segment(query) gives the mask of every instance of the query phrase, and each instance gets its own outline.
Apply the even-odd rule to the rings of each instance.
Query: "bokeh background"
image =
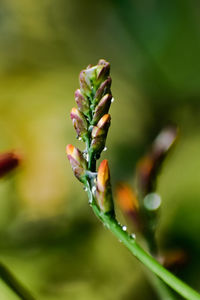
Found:
[[[137,161],[145,152],[152,140],[163,126],[170,122],[178,124],[180,131],[179,141],[167,160],[159,178],[158,189],[163,201],[157,235],[159,246],[162,251],[181,249],[187,254],[187,260],[172,271],[195,288],[200,289],[200,154],[200,2],[193,0],[171,0],[167,1],[151,0],[103,0],[99,1],[39,0],[0,0],[0,152],[16,148],[23,156],[23,164],[16,171],[0,181],[0,257],[9,267],[34,293],[41,300],[51,299],[100,300],[158,299],[146,276],[144,269],[114,237],[96,220],[87,204],[87,197],[80,184],[73,176],[65,154],[65,147],[68,142],[78,145],[69,115],[70,110],[74,103],[74,92],[78,85],[78,72],[90,63],[96,64],[100,57],[111,62],[112,90],[115,100],[111,108],[112,122],[107,143],[108,151],[103,154],[102,158],[107,158],[110,162],[113,187],[120,181],[126,181],[133,185],[134,169]],[[18,300],[16,296],[0,281],[0,299]]]

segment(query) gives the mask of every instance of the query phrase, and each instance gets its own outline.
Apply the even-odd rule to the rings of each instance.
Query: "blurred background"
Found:
[[[187,259],[173,269],[176,274],[195,288],[200,290],[200,217],[200,67],[200,2],[193,0],[171,0],[167,1],[149,0],[106,0],[98,1],[36,0],[32,1],[20,0],[0,0],[0,152],[17,149],[23,157],[23,163],[16,171],[0,181],[0,257],[9,267],[34,293],[41,300],[51,299],[100,300],[158,299],[146,276],[144,269],[131,255],[97,220],[88,206],[86,195],[78,181],[74,178],[65,153],[65,146],[69,143],[81,146],[75,139],[76,135],[69,117],[71,107],[75,105],[74,92],[78,85],[78,73],[89,64],[96,64],[101,57],[111,62],[112,90],[115,101],[111,107],[112,123],[108,137],[107,145],[108,151],[101,156],[110,160],[113,189],[120,180],[133,184],[134,171],[137,160],[145,153],[157,133],[169,122],[178,124],[180,131],[179,141],[169,156],[159,177],[158,190],[162,198],[161,216],[157,232],[158,243],[162,251],[182,250],[186,255]],[[0,298],[6,300],[15,300],[19,299],[0,281]]]

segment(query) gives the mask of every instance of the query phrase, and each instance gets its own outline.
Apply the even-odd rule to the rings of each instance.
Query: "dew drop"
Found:
[[[103,152],[107,151],[107,147],[104,147],[103,151],[105,151]]]
[[[115,99],[113,98],[115,97],[112,97],[111,102],[113,103]]]
[[[159,195],[156,193],[150,193],[146,195],[144,199],[144,206],[147,210],[151,211],[155,211],[156,210],[160,207],[161,203],[161,199],[160,195]]]
[[[122,226],[122,230],[125,231],[127,230],[127,228],[124,224],[124,226]]]
[[[81,141],[83,139],[80,137],[78,137],[78,140]]]
[[[135,233],[132,233],[131,236],[134,240],[136,237]]]

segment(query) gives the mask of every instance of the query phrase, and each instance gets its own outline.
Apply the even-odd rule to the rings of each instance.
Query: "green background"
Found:
[[[166,1],[150,0],[124,1],[116,0],[101,1],[37,0],[0,0],[0,152],[16,149],[23,155],[23,162],[21,167],[0,182],[0,257],[9,267],[34,293],[41,300],[49,299],[98,300],[158,299],[148,280],[145,270],[111,234],[94,217],[87,203],[87,198],[80,183],[74,178],[65,153],[66,144],[71,143],[80,147],[80,143],[75,140],[75,133],[68,114],[74,105],[74,92],[78,85],[78,73],[90,63],[96,64],[101,57],[111,62],[112,90],[115,101],[111,107],[112,122],[107,141],[108,150],[101,156],[108,159],[111,170],[113,190],[119,181],[126,181],[133,185],[134,171],[137,160],[143,155],[153,139],[163,126],[171,122],[178,124],[180,131],[179,141],[167,160],[158,181],[158,190],[163,200],[157,235],[159,246],[162,251],[169,249],[183,249],[187,255],[186,262],[173,271],[196,289],[200,289],[200,237],[200,83],[200,2],[193,0],[174,0]],[[18,298],[0,281],[0,299],[13,300]],[[120,221],[124,221],[119,213]]]

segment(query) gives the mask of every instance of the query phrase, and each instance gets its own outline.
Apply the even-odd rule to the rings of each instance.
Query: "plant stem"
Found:
[[[15,277],[7,268],[5,265],[0,262],[0,277],[15,293],[17,295],[23,300],[35,300],[35,299],[31,294]]]
[[[90,189],[90,185],[89,182],[87,186],[88,190],[89,201],[93,210],[95,214],[112,233],[117,237],[119,241],[123,243],[136,258],[141,262],[150,270],[161,279],[169,286],[177,292],[186,299],[193,300],[200,300],[200,294],[198,293],[166,269],[161,265],[150,255],[144,251],[136,241],[134,237],[133,237],[123,230],[121,225],[112,217],[108,214],[105,214],[100,211],[95,202],[95,200]]]
[[[149,279],[149,280],[156,291],[160,298],[160,299],[167,300],[175,300],[177,299],[175,295],[173,294],[171,289],[159,278],[155,275],[151,273],[148,277]]]

